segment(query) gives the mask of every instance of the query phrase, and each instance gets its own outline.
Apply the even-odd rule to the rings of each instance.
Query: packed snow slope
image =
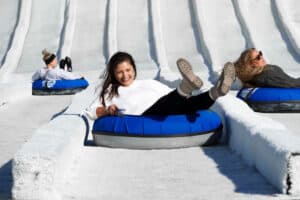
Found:
[[[41,51],[46,48],[57,54],[58,58],[71,57],[73,61],[74,73],[80,73],[88,79],[92,87],[89,91],[93,92],[110,56],[117,51],[126,51],[132,54],[137,64],[138,78],[155,78],[173,87],[177,84],[179,77],[175,61],[180,57],[188,59],[197,73],[204,81],[206,87],[213,85],[225,62],[236,60],[241,52],[247,48],[254,47],[262,51],[268,62],[279,65],[288,73],[296,77],[300,76],[300,2],[296,0],[183,0],[50,0],[1,0],[0,13],[0,125],[0,150],[5,153],[0,155],[0,199],[12,198],[12,158],[24,142],[28,140],[39,127],[47,125],[62,110],[70,106],[70,96],[56,97],[31,97],[31,76],[35,70],[43,66]],[[198,148],[164,151],[134,151],[80,146],[70,163],[72,168],[57,185],[60,195],[65,199],[96,199],[100,196],[104,199],[122,198],[127,199],[173,199],[177,197],[184,199],[201,198],[203,192],[203,199],[219,199],[220,195],[226,199],[251,199],[254,194],[256,199],[293,198],[289,196],[277,196],[278,192],[261,173],[245,164],[239,156],[231,152],[230,148],[226,145],[216,148]],[[255,116],[274,120],[276,128],[283,124],[293,134],[299,135],[298,125],[300,114],[266,114],[254,113],[251,117]],[[240,84],[236,83],[231,94],[233,98]],[[245,105],[236,104],[235,110],[243,110]],[[90,99],[82,98],[82,105],[88,105]],[[202,163],[209,171],[201,170]],[[35,191],[30,194],[27,199],[34,197]],[[118,183],[118,191],[113,190]],[[209,181],[203,181],[207,175]],[[101,170],[107,173],[101,175]],[[22,120],[21,113],[26,120]],[[135,183],[139,188],[134,188]]]

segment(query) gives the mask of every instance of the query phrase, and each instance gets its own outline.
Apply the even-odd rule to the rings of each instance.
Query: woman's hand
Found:
[[[97,107],[96,112],[97,117],[101,117],[107,115],[116,115],[118,112],[118,107],[114,104],[113,104],[108,107],[100,106],[102,107]]]
[[[111,115],[117,115],[118,113],[118,108],[115,104],[111,104],[113,105],[110,105],[107,109],[108,114]]]

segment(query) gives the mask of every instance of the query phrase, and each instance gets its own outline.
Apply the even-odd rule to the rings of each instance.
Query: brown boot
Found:
[[[186,96],[190,96],[192,95],[192,91],[196,89],[200,89],[202,87],[203,83],[201,79],[197,76],[195,75],[189,62],[184,59],[181,58],[177,60],[177,66],[183,78],[183,79],[179,85],[178,90],[181,95]]]
[[[224,66],[222,73],[219,78],[215,86],[211,88],[209,92],[210,96],[213,100],[216,100],[218,97],[226,95],[229,91],[233,82],[234,82],[236,75],[235,68],[232,62],[227,62]]]

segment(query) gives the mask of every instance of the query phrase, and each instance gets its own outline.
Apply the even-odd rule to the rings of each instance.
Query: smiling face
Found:
[[[124,62],[119,63],[116,67],[114,71],[114,75],[115,79],[119,82],[120,85],[124,86],[128,86],[132,84],[135,79],[135,72],[134,68],[128,61],[124,61]]]
[[[251,52],[251,61],[253,66],[258,67],[264,67],[266,64],[266,62],[263,56],[262,52],[255,49]]]

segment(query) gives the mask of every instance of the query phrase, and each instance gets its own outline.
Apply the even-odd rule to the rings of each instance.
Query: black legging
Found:
[[[203,93],[196,96],[192,96],[188,98],[184,97],[179,94],[178,93],[176,89],[168,94],[162,97],[143,113],[142,115],[161,115],[182,114],[190,114],[194,113],[198,110],[204,109],[208,109],[211,105],[212,106],[215,101],[211,99],[208,92]]]

